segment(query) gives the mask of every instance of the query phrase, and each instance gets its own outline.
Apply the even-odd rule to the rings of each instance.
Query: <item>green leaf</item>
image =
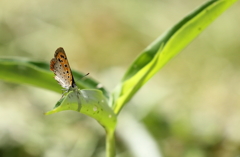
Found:
[[[171,59],[175,56],[183,49],[194,39],[211,23],[223,12],[236,2],[238,0],[213,0],[204,4],[188,15],[169,30],[162,35],[143,51],[143,52],[133,63],[125,74],[120,84],[116,88],[113,93],[113,105],[114,111],[117,115],[121,109],[141,87]]]
[[[117,123],[116,116],[111,108],[109,107],[108,102],[100,90],[93,90],[87,89],[89,90],[78,90],[78,92],[71,91],[67,93],[64,97],[59,100],[55,106],[54,109],[46,113],[46,115],[47,115],[67,110],[71,110],[79,112],[87,115],[97,120],[106,130],[110,131],[115,129],[116,121]],[[77,107],[81,106],[79,111]]]
[[[15,83],[19,83],[31,85],[54,91],[60,93],[62,92],[62,88],[57,82],[54,78],[54,76],[53,72],[49,70],[49,64],[42,62],[32,61],[25,59],[18,58],[14,59],[0,58],[0,66],[3,68],[0,68],[0,79],[6,81]],[[104,88],[98,88],[99,83],[92,79],[88,77],[83,78],[85,74],[80,73],[73,70],[73,74],[75,78],[77,84],[80,89],[92,88],[93,89],[98,89],[102,91],[107,98],[109,94]]]

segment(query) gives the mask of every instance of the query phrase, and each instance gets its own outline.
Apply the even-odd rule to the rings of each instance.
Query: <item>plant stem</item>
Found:
[[[115,139],[114,135],[115,129],[107,129],[106,127],[106,157],[115,157],[116,153],[115,152]]]

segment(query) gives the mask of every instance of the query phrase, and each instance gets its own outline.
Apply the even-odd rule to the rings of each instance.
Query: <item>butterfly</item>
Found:
[[[80,93],[79,94],[78,88],[74,80],[70,66],[65,52],[63,48],[61,47],[59,47],[55,52],[54,57],[50,62],[50,70],[54,72],[55,76],[55,80],[64,88],[63,90],[65,91],[62,96],[63,97],[66,92],[73,91],[76,93],[78,98]],[[78,99],[78,109],[79,111],[81,106],[80,103],[80,99]]]

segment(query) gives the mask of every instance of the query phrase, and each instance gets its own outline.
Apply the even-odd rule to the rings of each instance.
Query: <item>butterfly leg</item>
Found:
[[[71,90],[72,89],[62,89],[63,93],[62,91],[62,97],[61,98],[63,98],[63,96]]]

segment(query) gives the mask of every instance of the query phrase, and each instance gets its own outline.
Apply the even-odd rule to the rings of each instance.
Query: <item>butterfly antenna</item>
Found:
[[[88,73],[84,75],[81,79],[83,79],[91,73]]]
[[[88,73],[86,74],[80,78],[75,81],[77,81],[81,79],[83,79],[91,73]]]

